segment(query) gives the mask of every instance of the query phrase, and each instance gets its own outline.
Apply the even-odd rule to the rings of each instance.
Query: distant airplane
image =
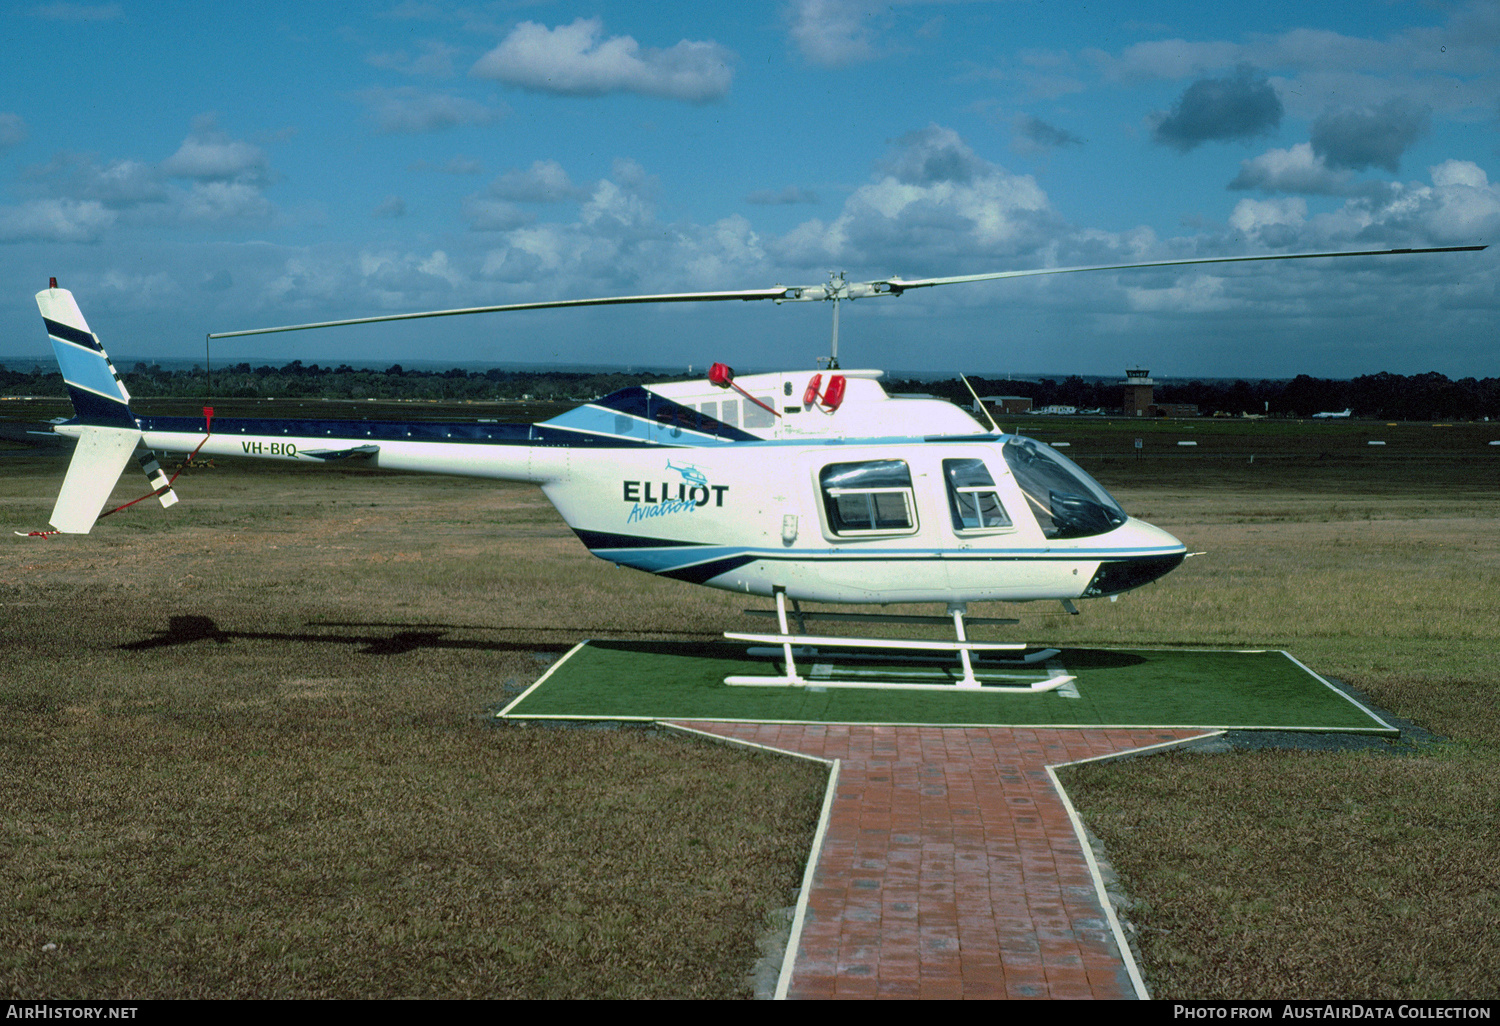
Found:
[[[1313,419],[1348,419],[1351,415],[1351,410],[1348,408],[1340,412],[1320,412],[1313,415]]]

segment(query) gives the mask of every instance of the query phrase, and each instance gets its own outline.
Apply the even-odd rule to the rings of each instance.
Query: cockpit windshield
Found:
[[[1010,470],[1023,492],[1045,535],[1050,538],[1076,538],[1103,534],[1125,523],[1128,518],[1123,509],[1090,475],[1051,447],[1031,439],[1017,438],[1005,442],[1003,453]]]

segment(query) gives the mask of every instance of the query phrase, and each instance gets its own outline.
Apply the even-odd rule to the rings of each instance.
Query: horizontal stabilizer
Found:
[[[87,534],[98,518],[122,471],[142,437],[141,432],[133,428],[120,428],[85,425],[80,430],[77,445],[51,518],[51,525],[60,533]]]

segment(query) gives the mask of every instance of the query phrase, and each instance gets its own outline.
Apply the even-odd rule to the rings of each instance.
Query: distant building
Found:
[[[993,408],[1002,415],[1012,415],[1028,413],[1032,408],[1034,402],[1030,397],[1010,396],[984,396],[979,400],[985,405]],[[978,405],[975,404],[975,413],[980,412]]]
[[[1181,418],[1201,416],[1197,404],[1175,403],[1151,403],[1147,416]]]
[[[1121,382],[1124,388],[1123,409],[1124,416],[1150,416],[1154,397],[1154,382],[1149,376],[1149,369],[1127,369],[1125,381]]]

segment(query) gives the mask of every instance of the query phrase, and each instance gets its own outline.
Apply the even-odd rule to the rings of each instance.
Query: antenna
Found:
[[[1003,433],[992,417],[970,382],[965,375],[961,374],[961,379],[974,398],[976,406],[983,412],[991,427],[992,431],[996,434],[1003,434]]]

